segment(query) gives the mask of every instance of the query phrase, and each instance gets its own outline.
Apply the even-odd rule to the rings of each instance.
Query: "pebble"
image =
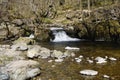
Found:
[[[103,75],[104,78],[109,78],[111,77],[107,75]]]
[[[117,59],[113,57],[108,58],[112,61],[116,61]]]

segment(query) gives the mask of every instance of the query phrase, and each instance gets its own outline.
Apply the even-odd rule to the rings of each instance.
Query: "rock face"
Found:
[[[51,31],[47,29],[39,28],[37,28],[35,32],[35,36],[36,40],[41,41],[50,41],[50,35]]]
[[[2,72],[9,74],[10,78],[10,79],[15,80],[25,80],[29,78],[31,78],[39,74],[40,74],[40,70],[38,66],[39,66],[39,63],[35,61],[29,60],[21,60],[17,61],[14,61],[8,64],[2,69],[1,68]]]

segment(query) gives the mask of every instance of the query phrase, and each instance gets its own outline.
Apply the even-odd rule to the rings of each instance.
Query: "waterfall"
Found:
[[[73,38],[69,36],[68,36],[64,30],[60,28],[53,28],[51,29],[52,31],[54,36],[55,36],[54,40],[51,40],[51,42],[59,42],[72,41],[77,41],[81,40],[77,38]]]

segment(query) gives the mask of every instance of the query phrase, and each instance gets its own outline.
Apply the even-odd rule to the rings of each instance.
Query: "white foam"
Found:
[[[81,39],[76,38],[72,38],[67,35],[65,31],[60,31],[56,32],[53,32],[53,33],[55,37],[55,39],[51,41],[54,42],[59,42],[72,41],[79,41]]]
[[[29,38],[34,39],[35,37],[32,33],[29,37]]]

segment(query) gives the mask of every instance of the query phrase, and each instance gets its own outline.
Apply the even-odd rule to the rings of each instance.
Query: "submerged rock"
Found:
[[[14,61],[8,64],[2,69],[1,70],[6,73],[10,75],[10,79],[15,80],[27,80],[25,79],[31,78],[39,74],[40,74],[40,70],[38,66],[39,66],[39,63],[35,61],[31,60],[17,60],[19,61]]]
[[[79,72],[81,73],[80,74],[86,75],[89,76],[94,76],[98,74],[98,71],[92,70],[83,70]]]
[[[94,59],[98,62],[95,62],[98,64],[107,63],[106,58],[98,57]]]

